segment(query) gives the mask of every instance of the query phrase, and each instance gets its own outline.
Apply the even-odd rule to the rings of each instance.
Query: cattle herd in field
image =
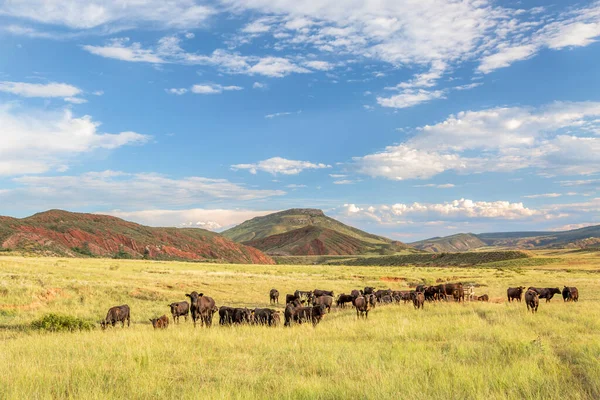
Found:
[[[389,289],[376,290],[372,287],[366,287],[362,290],[352,290],[350,294],[340,294],[334,301],[334,292],[325,290],[302,291],[298,290],[285,296],[284,326],[290,326],[294,323],[301,324],[307,322],[316,326],[331,309],[334,304],[339,308],[344,308],[350,303],[355,309],[358,317],[368,318],[368,312],[378,304],[404,303],[411,302],[415,309],[423,309],[426,301],[442,301],[452,299],[458,302],[465,302],[465,289],[462,283],[450,283],[431,286],[419,285],[413,290],[404,290],[396,291]],[[179,318],[183,316],[186,322],[190,314],[195,328],[198,321],[209,328],[212,324],[213,315],[218,312],[220,325],[249,324],[276,326],[281,322],[281,311],[269,308],[257,308],[253,309],[225,306],[217,307],[213,298],[195,291],[185,295],[190,298],[190,302],[184,301],[169,304],[173,322],[179,323]],[[579,297],[578,288],[565,286],[561,292],[558,288],[540,288],[519,286],[507,288],[507,298],[509,302],[516,301],[521,302],[523,294],[528,311],[537,312],[540,298],[549,302],[555,294],[561,294],[565,302],[577,302]],[[118,323],[130,325],[130,309],[127,304],[110,308],[105,319],[99,322],[102,328]],[[150,319],[154,328],[167,328],[170,320],[165,314],[160,317]],[[270,304],[279,304],[279,290],[271,289],[269,293]],[[489,295],[475,296],[471,293],[470,300],[489,301]]]

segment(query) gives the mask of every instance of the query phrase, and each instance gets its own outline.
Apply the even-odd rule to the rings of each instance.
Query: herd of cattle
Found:
[[[350,294],[340,294],[335,301],[337,307],[343,308],[350,304],[356,309],[357,317],[368,318],[368,312],[378,304],[403,303],[412,302],[415,309],[423,309],[426,301],[440,301],[452,298],[457,302],[465,301],[465,291],[462,283],[430,286],[420,285],[413,290],[397,291],[389,289],[376,290],[372,287],[366,287],[362,290],[352,290]],[[211,327],[213,315],[218,312],[220,325],[249,324],[275,326],[279,324],[281,319],[281,311],[269,308],[257,308],[253,309],[225,306],[217,307],[213,298],[195,291],[186,295],[191,300],[172,303],[169,305],[174,323],[179,323],[179,318],[183,316],[186,322],[190,314],[195,328],[198,321],[203,325]],[[334,292],[316,289],[312,291],[297,290],[293,293],[285,296],[284,326],[290,326],[295,323],[311,322],[315,327],[332,308],[334,301]],[[578,288],[565,286],[561,292],[558,288],[543,288],[529,287],[525,292],[525,286],[507,288],[507,297],[509,302],[515,300],[521,303],[523,292],[528,311],[537,312],[540,298],[549,302],[555,294],[562,294],[563,300],[577,302],[579,297]],[[130,327],[130,309],[127,304],[110,308],[105,319],[99,322],[103,329],[110,325],[114,326],[119,322]],[[154,328],[168,328],[169,318],[165,315],[150,320]],[[271,288],[269,298],[271,304],[279,304],[279,291]],[[488,294],[473,298],[478,301],[489,301]]]

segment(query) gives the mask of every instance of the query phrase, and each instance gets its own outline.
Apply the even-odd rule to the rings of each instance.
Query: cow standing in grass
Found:
[[[415,291],[411,292],[411,298],[415,309],[420,309],[418,308],[424,309],[425,297],[423,292],[418,292]]]
[[[578,289],[575,287],[570,287],[564,286],[562,293],[563,299],[566,302],[570,301],[577,302],[578,300]]]
[[[126,320],[128,328],[130,325],[130,309],[128,305],[119,305],[121,306],[116,306],[109,309],[107,313],[106,318],[99,323],[104,330],[109,324],[114,327],[117,322],[121,322],[123,328]]]
[[[366,295],[358,297],[354,301],[354,305],[356,309],[357,314],[357,318],[364,317],[364,318],[368,318],[368,314],[371,308],[369,296],[373,296],[371,295]]]
[[[509,287],[507,290],[507,297],[509,302],[511,302],[514,300],[521,302],[523,292],[525,288],[526,287],[520,286],[518,287]]]
[[[194,292],[185,295],[191,298],[191,305],[190,309],[193,322],[195,327],[198,319],[202,325],[209,327],[212,325],[212,316],[218,309],[215,305],[214,301],[211,297],[205,296],[201,293]]]
[[[179,323],[179,320],[180,316],[184,316],[185,321],[187,322],[188,317],[189,313],[189,303],[185,301],[181,302],[178,302],[172,303],[169,305],[171,312],[173,320],[175,323]]]
[[[273,288],[273,289],[270,290],[269,296],[270,300],[270,304],[274,304],[277,303],[278,305],[279,292],[278,290]]]
[[[538,309],[539,303],[539,295],[536,291],[528,289],[526,293],[525,294],[525,300],[527,307],[527,311],[531,310],[533,312],[531,313],[536,313]]]
[[[546,302],[550,302],[550,301],[556,293],[557,294],[561,294],[561,292],[558,287],[554,288],[541,288],[529,287],[527,291],[532,290],[538,293],[540,299],[546,299]]]

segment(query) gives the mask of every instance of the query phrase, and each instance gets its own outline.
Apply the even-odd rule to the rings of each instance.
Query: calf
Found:
[[[414,291],[416,292],[411,292],[411,296],[413,303],[413,305],[415,309],[420,309],[418,308],[424,309],[425,296],[424,296],[423,292],[418,292]]]
[[[563,299],[566,303],[566,301],[570,301],[577,302],[578,300],[578,289],[575,287],[570,287],[564,286],[562,293]]]
[[[355,297],[354,297],[351,295],[342,294],[340,295],[339,295],[336,301],[336,305],[339,307],[344,308],[347,303],[352,303]]]
[[[270,304],[274,304],[277,303],[278,305],[279,292],[278,290],[273,288],[273,289],[270,290],[269,296],[270,300]]]
[[[523,291],[526,288],[522,286],[518,286],[520,287],[509,287],[507,290],[507,297],[509,302],[511,302],[514,300],[521,302]]]
[[[489,300],[489,296],[487,294],[483,294],[485,295],[479,296],[477,297],[477,301],[481,301],[488,302]]]
[[[322,295],[322,296],[314,298],[313,299],[312,304],[313,306],[322,305],[326,308],[329,313],[331,311],[331,307],[333,303],[333,297],[328,295]]]
[[[130,309],[128,305],[119,305],[121,306],[116,306],[109,309],[105,319],[99,322],[103,330],[110,324],[113,328],[117,322],[121,322],[123,328],[126,320],[127,322],[127,326],[130,327]]]
[[[541,288],[529,287],[528,290],[532,290],[538,293],[540,299],[545,298],[547,303],[548,302],[553,298],[554,294],[561,294],[561,291],[557,288]]]
[[[527,306],[527,310],[528,312],[531,308],[532,313],[536,313],[539,305],[539,295],[536,291],[528,289],[526,293],[525,294],[525,301]]]
[[[189,311],[189,303],[185,301],[181,302],[178,302],[172,303],[168,306],[170,307],[172,316],[175,323],[179,323],[179,318],[180,316],[184,316],[185,321],[187,322]]]
[[[154,329],[165,329],[167,328],[169,324],[169,320],[167,316],[166,315],[162,315],[161,317],[153,319],[150,319]]]

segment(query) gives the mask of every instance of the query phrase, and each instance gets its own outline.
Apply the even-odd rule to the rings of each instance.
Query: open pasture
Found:
[[[597,253],[538,252],[535,259],[553,258],[552,262],[532,263],[530,258],[474,268],[444,267],[373,267],[258,265],[235,265],[95,259],[32,258],[0,256],[0,398],[83,398],[90,399],[123,398],[245,398],[364,399],[432,398],[458,399],[553,398],[600,399],[600,258]],[[279,309],[283,310],[285,295],[296,290],[329,289],[337,294],[364,287],[403,289],[419,283],[434,284],[438,282],[476,283],[476,295],[489,294],[490,303],[426,302],[424,310],[415,310],[411,304],[376,306],[366,319],[357,320],[354,309],[334,310],[315,328],[307,324],[290,327],[218,326],[218,313],[212,328],[192,327],[191,321],[172,324],[165,330],[154,330],[148,319],[169,313],[168,303],[186,300],[185,294],[196,290],[214,298],[217,305],[269,307],[269,290],[274,287],[281,291]],[[66,314],[94,322],[104,318],[109,307],[127,303],[131,308],[132,327],[69,333],[40,332],[30,328],[31,323],[49,313]],[[506,287],[518,286],[579,287],[580,302],[564,304],[560,294],[547,303],[541,299],[538,314],[527,313],[525,303],[506,303]]]

